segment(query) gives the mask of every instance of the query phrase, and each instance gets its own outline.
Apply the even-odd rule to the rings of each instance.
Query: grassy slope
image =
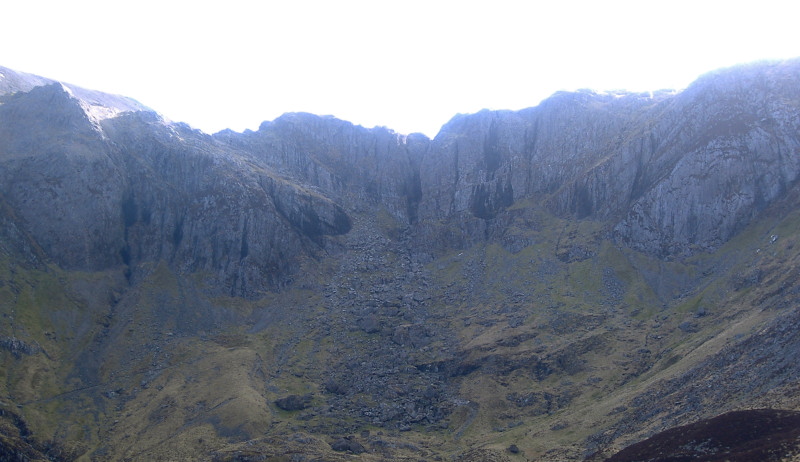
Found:
[[[385,448],[362,456],[367,459],[448,456],[476,448],[503,450],[513,443],[521,450],[507,458],[582,458],[586,439],[625,418],[624,410],[636,395],[690,369],[712,354],[753,333],[781,310],[779,287],[788,285],[800,259],[795,244],[800,212],[778,206],[715,253],[700,255],[684,261],[662,262],[618,248],[606,239],[599,225],[589,221],[571,222],[552,217],[530,204],[517,204],[509,230],[485,244],[439,256],[422,269],[431,276],[425,305],[431,325],[452,338],[434,338],[430,346],[408,353],[421,362],[440,360],[462,361],[477,366],[472,373],[451,378],[452,404],[445,428],[416,427],[404,432],[351,422],[356,430],[369,430],[362,443],[381,437]],[[330,364],[340,364],[348,348],[370,349],[371,343],[388,339],[353,328],[351,314],[331,312],[322,293],[337,270],[349,285],[364,281],[363,291],[371,290],[373,278],[390,277],[401,260],[388,248],[368,249],[381,265],[354,276],[341,269],[335,253],[323,262],[307,262],[305,280],[292,291],[252,301],[207,296],[200,277],[178,277],[164,265],[154,265],[134,290],[127,287],[121,271],[95,274],[66,273],[54,267],[28,268],[15,264],[9,255],[0,255],[0,339],[17,339],[33,349],[31,354],[0,350],[0,394],[3,408],[20,413],[38,441],[57,439],[67,455],[113,459],[174,460],[258,453],[277,456],[295,451],[343,461],[355,456],[332,452],[328,443],[347,418],[324,412],[334,401],[321,391]],[[281,411],[272,402],[285,395],[313,393],[312,413]],[[734,396],[726,407],[750,406],[758,397]],[[775,405],[798,408],[792,396],[774,400]],[[381,325],[403,322],[380,314]],[[528,243],[520,249],[505,244],[511,240]],[[385,233],[394,232],[390,223],[382,223]],[[372,400],[365,394],[352,399]]]

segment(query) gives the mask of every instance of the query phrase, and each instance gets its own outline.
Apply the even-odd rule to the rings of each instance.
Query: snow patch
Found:
[[[59,83],[59,84],[64,92],[67,93],[70,97],[75,98],[77,99],[74,94],[72,90],[67,86],[62,83]]]
[[[61,85],[65,92],[78,101],[82,109],[97,131],[103,133],[100,122],[104,120],[116,117],[123,113],[139,111],[148,109],[139,103],[132,99],[116,95],[107,94],[102,92],[91,90],[87,90],[79,87],[68,85],[62,83]]]
[[[124,111],[115,107],[103,105],[102,103],[95,101],[88,101],[77,96],[74,91],[67,86],[62,84],[62,87],[67,94],[78,103],[95,130],[100,133],[105,137],[105,135],[100,122],[106,119],[112,118],[117,116]]]
[[[81,105],[86,113],[93,122],[98,123],[105,119],[112,118],[118,116],[122,111],[118,109],[104,106],[97,104],[91,104],[81,101]]]

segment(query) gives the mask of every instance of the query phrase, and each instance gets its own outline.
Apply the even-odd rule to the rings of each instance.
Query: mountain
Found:
[[[131,99],[89,90],[0,67],[0,340],[0,459],[55,460],[603,460],[624,447],[667,429],[746,409],[797,410],[800,344],[798,310],[800,127],[800,59],[740,66],[709,73],[684,90],[641,93],[558,92],[534,108],[455,116],[434,139],[303,113],[286,114],[251,131],[209,134],[167,120]]]

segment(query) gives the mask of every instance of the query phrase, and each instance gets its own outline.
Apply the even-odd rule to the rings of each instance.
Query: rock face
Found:
[[[800,171],[797,60],[777,64],[746,67],[708,74],[681,93],[634,94],[558,93],[537,107],[517,112],[501,111],[454,117],[433,141],[421,135],[402,136],[383,128],[365,129],[334,118],[290,113],[249,133],[222,132],[211,137],[179,124],[169,124],[129,100],[68,87],[31,77],[4,80],[6,96],[1,107],[2,195],[22,229],[50,258],[67,267],[93,269],[165,258],[183,271],[208,271],[232,294],[248,294],[277,288],[292,279],[293,260],[325,248],[324,237],[348,232],[351,219],[347,211],[380,203],[397,221],[423,229],[435,220],[462,220],[460,242],[478,241],[498,214],[523,198],[545,203],[558,215],[604,221],[624,245],[664,258],[717,248],[792,186]]]
[[[59,83],[32,89],[29,93],[15,94],[6,98],[0,108],[2,126],[0,130],[2,167],[0,177],[3,185],[1,195],[13,212],[11,216],[25,234],[31,236],[33,246],[42,248],[47,256],[68,267],[96,268],[115,264],[119,259],[118,244],[122,236],[119,217],[121,184],[124,180],[112,157],[111,147],[74,97]]]
[[[303,113],[286,114],[254,131],[208,134],[168,121],[134,101],[0,68],[0,414],[0,447],[11,458],[57,450],[67,459],[186,460],[279,460],[302,453],[319,460],[342,460],[346,452],[388,460],[452,458],[505,460],[510,455],[547,460],[578,460],[594,452],[597,460],[662,429],[756,404],[800,408],[796,365],[784,353],[797,351],[800,196],[800,60],[737,67],[707,74],[682,92],[630,93],[560,92],[531,109],[456,115],[434,139]],[[574,442],[565,434],[590,436]]]
[[[795,78],[799,69],[796,62],[783,64],[770,69],[746,68],[735,74],[718,73],[707,75],[678,96],[669,111],[673,121],[682,120],[669,125],[673,132],[662,140],[652,157],[664,157],[669,166],[666,177],[650,184],[632,203],[624,219],[615,229],[621,239],[636,248],[665,255],[691,251],[692,245],[706,249],[718,247],[754,218],[767,205],[785,193],[796,181],[798,174],[798,134],[797,129],[798,118],[794,103],[800,94]],[[636,160],[639,165],[653,165],[648,156]],[[666,121],[661,121],[661,132],[667,132]]]
[[[10,218],[31,239],[30,246],[41,249],[50,259],[69,269],[98,270],[119,265],[129,266],[134,274],[138,262],[166,260],[184,272],[208,271],[217,285],[229,293],[250,294],[279,287],[290,276],[295,257],[318,250],[323,235],[347,233],[350,226],[348,215],[328,198],[282,179],[267,169],[249,165],[246,157],[183,125],[168,125],[151,111],[128,112],[113,118],[95,121],[79,99],[58,83],[7,96],[0,109],[3,126],[0,130],[2,197],[11,209]]]

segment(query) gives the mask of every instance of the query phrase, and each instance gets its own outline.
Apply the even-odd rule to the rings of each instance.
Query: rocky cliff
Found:
[[[794,61],[709,73],[681,93],[632,94],[558,93],[535,108],[516,112],[500,111],[456,116],[432,141],[421,135],[402,136],[384,128],[365,129],[334,118],[290,113],[252,132],[206,135],[181,124],[171,124],[132,101],[69,87],[35,78],[13,80],[12,71],[5,70],[2,122],[3,196],[47,255],[67,267],[97,269],[164,258],[189,271],[209,270],[240,295],[259,287],[277,288],[293,271],[289,260],[324,247],[323,236],[347,233],[351,214],[366,204],[379,204],[408,227],[458,217],[475,223],[467,227],[465,241],[474,242],[476,230],[488,227],[499,213],[521,200],[541,201],[557,216],[603,221],[620,243],[663,258],[719,248],[794,184],[800,170],[796,78],[800,64]]]
[[[540,457],[574,459],[600,454],[669,426],[751,405],[800,406],[790,387],[797,368],[780,360],[782,348],[795,348],[794,320],[797,176],[800,171],[800,60],[742,66],[706,74],[683,92],[628,93],[562,92],[524,111],[487,111],[454,117],[434,139],[303,113],[287,114],[252,131],[209,134],[167,120],[136,102],[0,67],[0,309],[7,322],[1,331],[3,444],[26,455],[51,452],[67,459],[85,455],[99,460],[199,458],[230,460],[299,454],[346,458],[348,451],[366,457]],[[695,392],[718,376],[744,379],[742,386]],[[746,351],[767,337],[779,342],[756,357]],[[690,403],[673,410],[668,402]]]

